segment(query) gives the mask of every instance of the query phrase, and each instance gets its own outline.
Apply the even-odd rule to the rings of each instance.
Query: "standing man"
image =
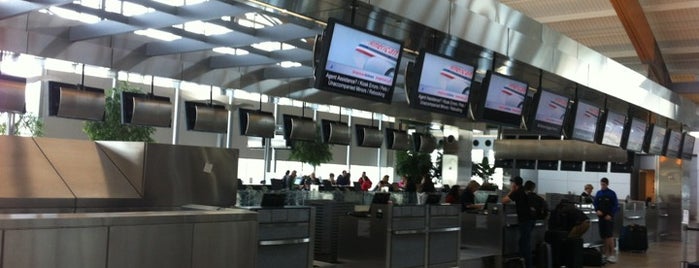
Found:
[[[600,190],[595,194],[594,205],[596,213],[599,218],[599,233],[604,243],[602,252],[607,257],[607,262],[616,263],[617,259],[615,255],[614,248],[615,248],[613,235],[614,221],[614,216],[618,209],[618,200],[615,192],[608,188],[609,180],[604,176],[600,181]]]
[[[520,236],[519,241],[519,254],[524,259],[526,268],[532,268],[531,233],[536,222],[531,215],[528,202],[528,199],[523,186],[523,179],[519,176],[510,179],[510,192],[502,199],[502,203],[506,204],[511,202],[515,202],[517,216]]]

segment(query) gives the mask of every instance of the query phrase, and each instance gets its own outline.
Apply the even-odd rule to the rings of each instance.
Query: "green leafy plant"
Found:
[[[476,175],[480,177],[483,181],[481,188],[483,190],[496,190],[498,186],[490,182],[492,176],[495,172],[496,167],[490,165],[488,157],[483,157],[481,163],[472,163],[472,175]]]
[[[10,135],[27,136],[38,137],[43,136],[43,129],[44,125],[42,120],[38,116],[28,113],[23,114],[19,114],[16,118],[16,120],[12,128],[12,133],[8,133],[8,128],[6,123],[0,123],[0,134],[5,135]]]
[[[292,141],[290,155],[288,160],[295,160],[312,165],[314,168],[323,163],[326,163],[332,160],[332,154],[329,145],[321,141],[320,128],[317,129],[318,134],[315,141]]]
[[[433,177],[433,172],[435,168],[431,160],[430,154],[411,151],[396,151],[396,163],[395,170],[397,174],[401,176],[405,175],[408,179],[409,184],[419,182],[422,177],[425,176]]]
[[[121,82],[118,86],[105,92],[106,101],[105,104],[105,116],[104,121],[85,121],[82,132],[86,133],[90,140],[106,140],[129,141],[136,141],[153,142],[152,134],[155,132],[155,128],[147,126],[125,125],[121,123],[121,92],[142,92],[140,88],[134,87],[125,82]]]

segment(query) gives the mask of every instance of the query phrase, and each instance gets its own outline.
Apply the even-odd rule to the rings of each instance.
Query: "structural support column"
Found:
[[[656,40],[648,22],[644,12],[638,0],[610,0],[616,12],[618,17],[623,25],[642,63],[648,64],[648,78],[668,88],[672,85],[671,79],[661,53],[658,47]]]
[[[181,81],[177,81],[175,84],[174,91],[175,98],[173,110],[173,114],[172,135],[172,144],[174,145],[178,144],[179,128],[179,122],[180,106],[181,85]]]

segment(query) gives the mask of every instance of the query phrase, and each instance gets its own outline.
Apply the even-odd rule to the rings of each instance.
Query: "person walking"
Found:
[[[617,259],[614,250],[615,249],[613,233],[614,227],[614,216],[618,209],[618,200],[615,192],[609,188],[608,189],[609,182],[608,178],[604,177],[600,180],[600,190],[596,193],[593,204],[599,219],[599,230],[600,236],[604,243],[602,252],[606,257],[607,262],[612,263],[616,263]]]

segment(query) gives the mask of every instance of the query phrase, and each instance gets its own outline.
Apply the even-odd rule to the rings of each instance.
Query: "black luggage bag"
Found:
[[[536,263],[535,262],[537,268],[551,268],[553,267],[551,245],[545,242],[542,242],[537,245],[536,250],[535,258],[534,259]]]
[[[597,249],[593,248],[585,248],[583,251],[583,264],[586,266],[603,266],[605,263],[602,253]]]
[[[647,250],[648,246],[647,230],[645,226],[637,225],[629,225],[622,227],[619,239],[619,250],[630,251],[641,251],[645,252]]]

